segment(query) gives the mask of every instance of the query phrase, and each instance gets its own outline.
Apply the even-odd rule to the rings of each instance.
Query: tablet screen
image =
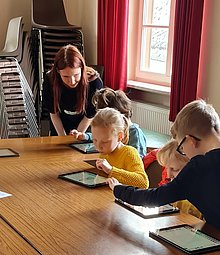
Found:
[[[95,147],[93,143],[84,143],[80,144],[72,144],[70,145],[71,147],[76,149],[84,153],[96,153],[98,152]]]
[[[170,243],[184,251],[190,254],[195,254],[199,253],[203,251],[209,251],[213,250],[220,249],[220,240],[218,240],[206,234],[201,231],[196,229],[189,225],[183,224],[185,225],[181,225],[169,228],[159,229],[155,231],[157,232],[150,232],[150,237],[152,234],[161,239]]]
[[[153,207],[137,206],[129,204],[121,200],[117,199],[115,201],[119,204],[137,214],[144,218],[148,218],[153,217],[160,216],[164,214],[175,213],[175,212],[179,212],[179,209],[169,204],[163,205],[165,206]]]
[[[16,152],[11,149],[7,148],[0,148],[0,157],[12,157],[19,156],[19,153]]]
[[[85,171],[79,171],[81,172],[76,172],[60,175],[59,174],[59,178],[60,178],[76,183],[84,185],[89,187],[93,187],[97,186],[106,185],[106,180],[107,178],[91,172]]]

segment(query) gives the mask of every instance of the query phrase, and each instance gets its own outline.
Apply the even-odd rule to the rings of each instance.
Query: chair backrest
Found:
[[[32,16],[32,26],[34,27],[41,28],[45,28],[56,27],[56,28],[65,26],[67,27],[72,26],[67,20],[66,16],[65,9],[63,2],[63,0],[32,0],[32,12],[31,10]]]
[[[16,57],[20,54],[22,53],[22,42],[23,32],[22,25],[23,27],[22,21],[23,17],[17,17],[10,20],[8,25],[5,43],[3,50],[0,52],[0,56],[11,56]]]
[[[156,160],[154,161],[149,165],[145,171],[147,173],[149,180],[149,188],[154,188],[158,187],[158,185],[162,178],[162,167]]]

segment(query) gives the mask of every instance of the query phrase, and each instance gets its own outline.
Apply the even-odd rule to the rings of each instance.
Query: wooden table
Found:
[[[16,255],[20,254],[25,255],[23,254],[31,255],[35,255],[39,254],[36,250],[13,229],[2,219],[0,219],[0,254],[4,254],[11,255],[13,254]]]
[[[148,219],[144,219],[116,204],[112,192],[108,186],[90,189],[56,178],[59,174],[88,168],[87,164],[83,162],[83,159],[97,158],[96,154],[85,155],[67,146],[73,139],[68,137],[51,137],[18,139],[0,140],[0,148],[8,147],[20,152],[20,158],[0,158],[0,190],[12,194],[12,197],[0,199],[0,214],[36,247],[40,254],[49,255],[63,254],[92,255],[157,254],[183,254],[173,247],[156,241],[149,237],[149,230],[185,223],[196,224],[200,227],[207,227],[209,231],[214,231],[216,237],[220,238],[220,233],[206,225],[200,220],[190,215],[182,214],[175,214],[163,217]],[[0,254],[15,254],[11,246],[11,253],[0,250]],[[5,229],[7,235],[10,230]],[[22,254],[33,254],[29,253],[19,253]],[[220,254],[216,252],[211,254]]]

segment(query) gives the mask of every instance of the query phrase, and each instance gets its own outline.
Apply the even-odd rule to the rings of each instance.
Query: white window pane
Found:
[[[140,64],[140,70],[143,71],[154,72],[164,74],[166,73],[167,50],[168,44],[168,29],[164,28],[143,28],[142,35],[141,53]]]
[[[170,8],[171,0],[144,0],[143,19],[143,25],[156,25],[161,26],[159,25],[165,26],[169,26],[170,14]]]

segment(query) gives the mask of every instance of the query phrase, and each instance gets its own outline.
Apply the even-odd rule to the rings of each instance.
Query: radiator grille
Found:
[[[164,108],[154,105],[146,104],[132,101],[132,105],[133,111],[132,121],[138,124],[142,128],[146,128],[146,129],[165,134],[170,135],[170,128],[172,123],[169,120],[169,109]]]

